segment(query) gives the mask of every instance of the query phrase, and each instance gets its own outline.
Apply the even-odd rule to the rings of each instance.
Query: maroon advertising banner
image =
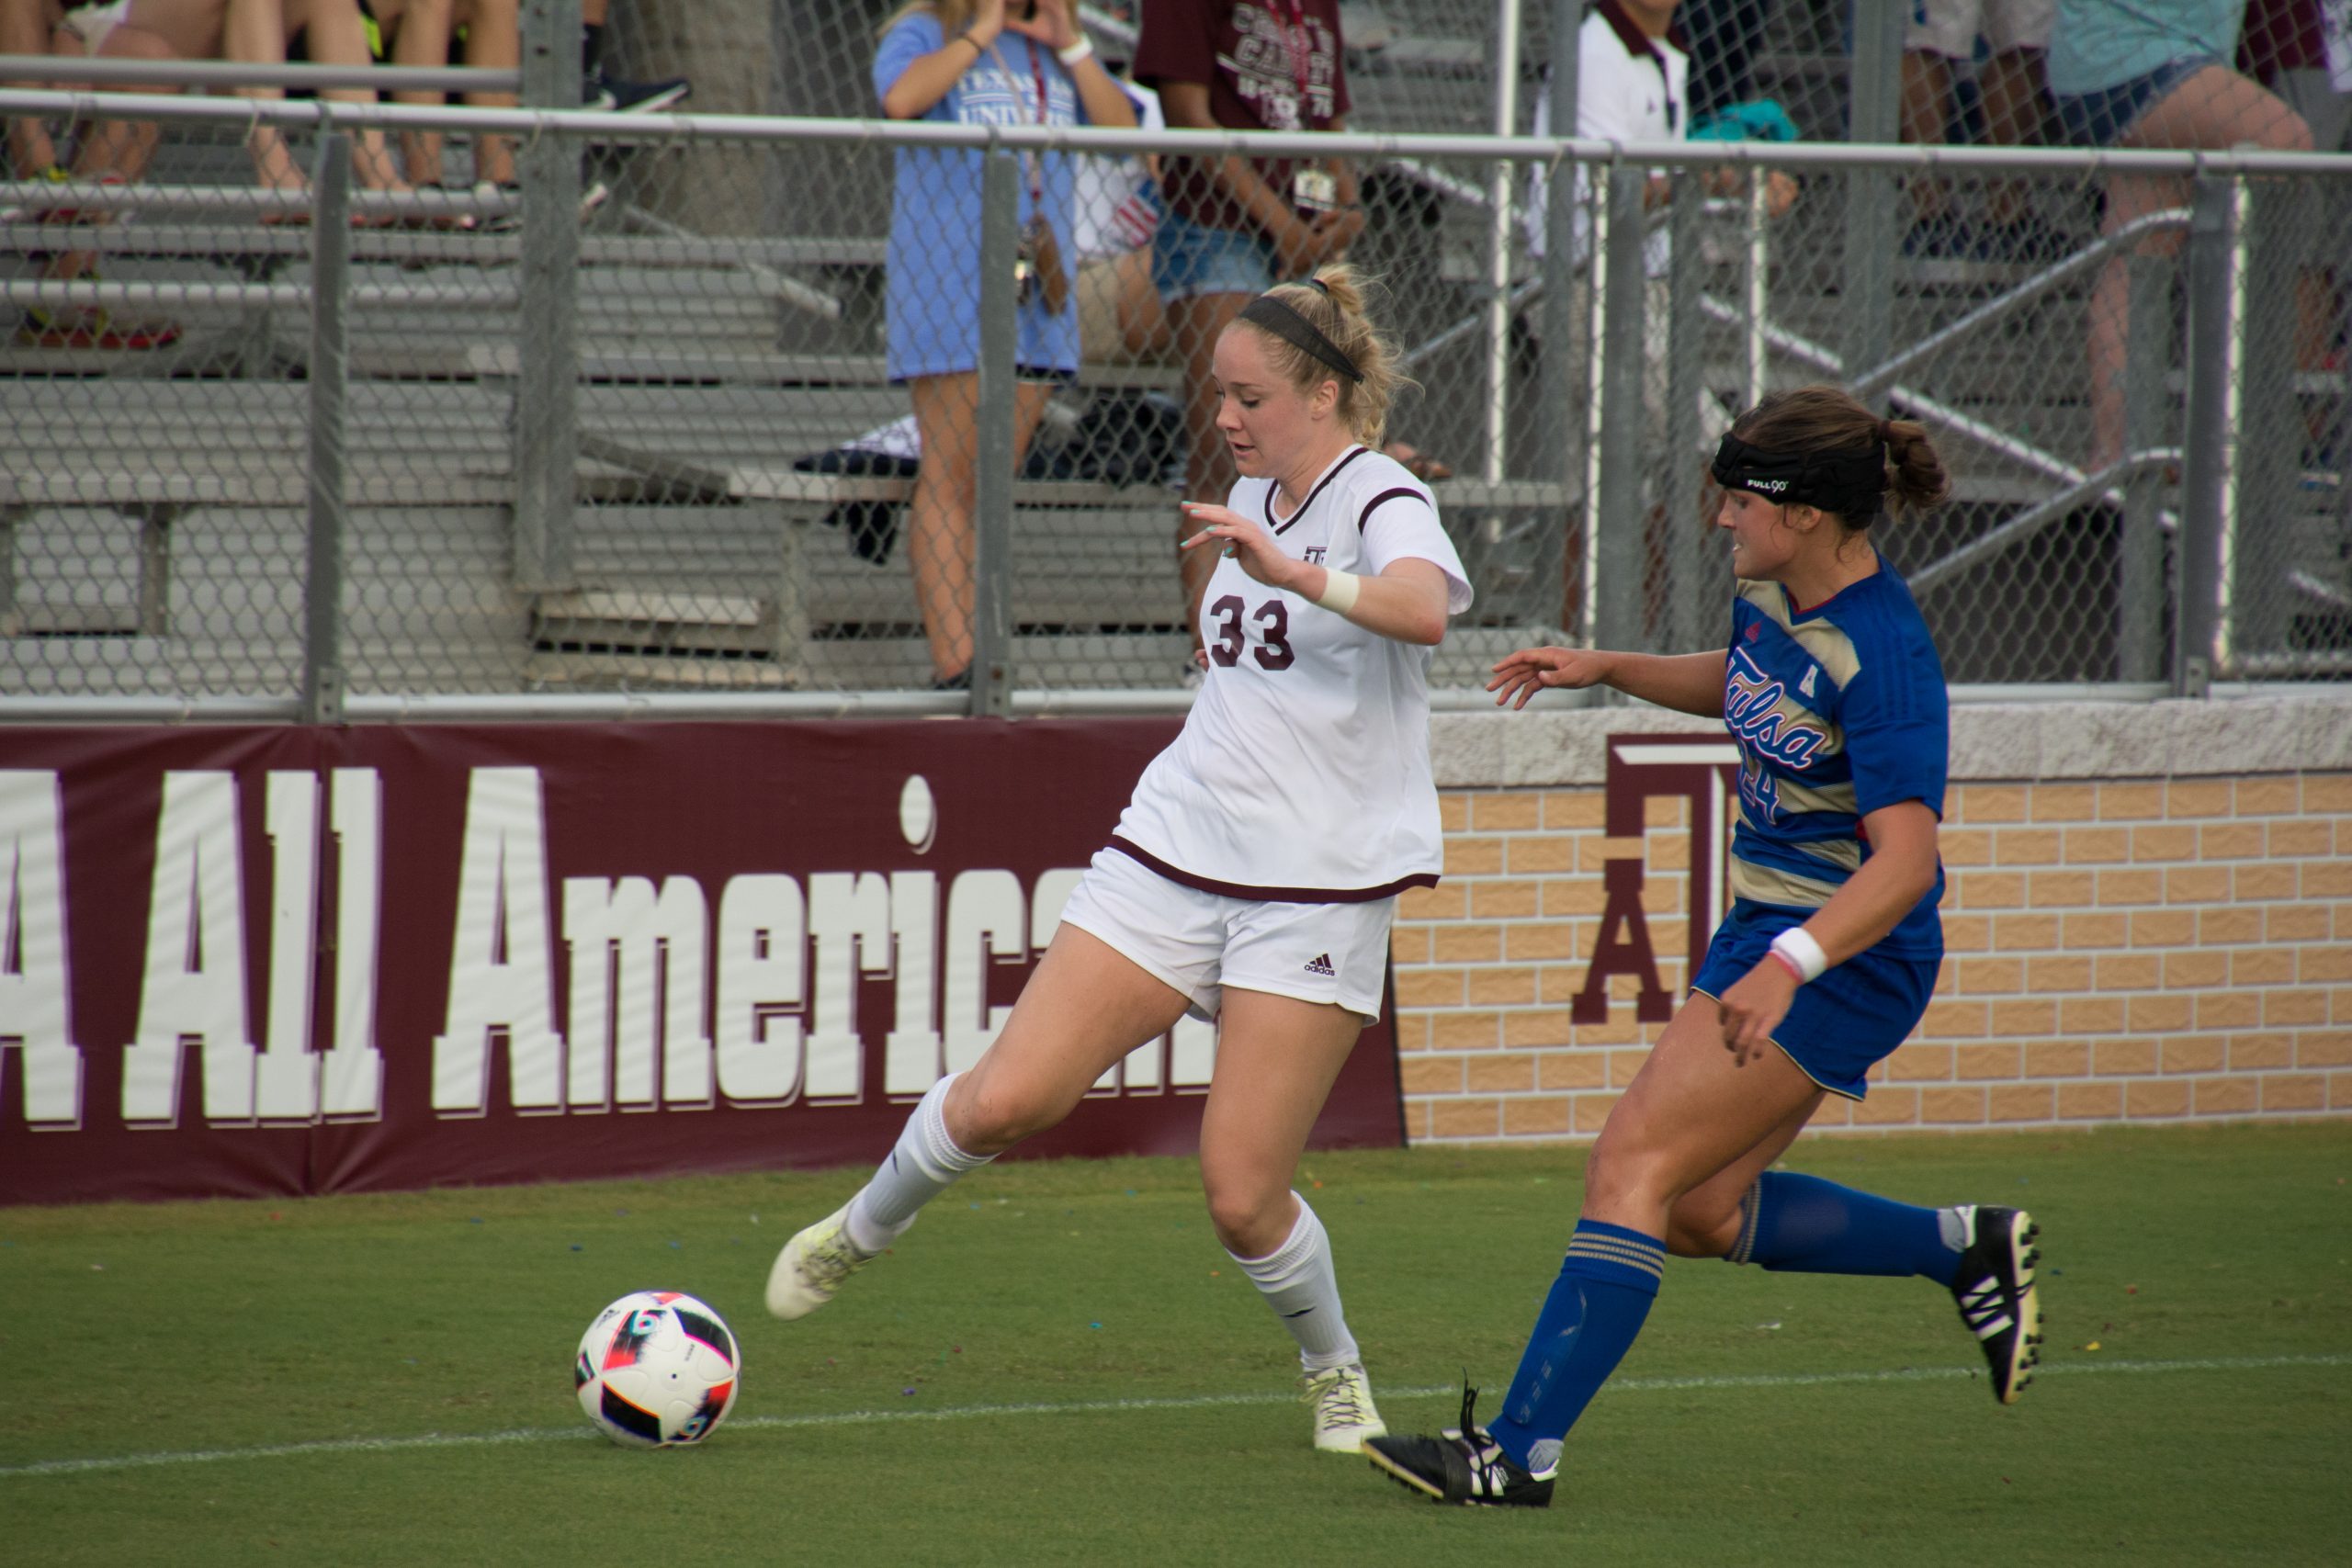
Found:
[[[1173,720],[0,729],[0,1203],[286,1194],[861,1163],[885,1154],[916,1098],[986,1048],[1056,927],[1062,904]],[[1215,1053],[1214,1028],[1190,1020],[1127,1057],[1062,1126],[1023,1147],[1039,1156],[1193,1152]],[[1318,1148],[1403,1141],[1391,1017],[1355,1050],[1313,1135]]]

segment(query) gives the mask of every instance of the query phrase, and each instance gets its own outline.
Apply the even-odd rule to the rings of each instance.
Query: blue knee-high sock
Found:
[[[1736,1263],[1754,1262],[1772,1270],[1891,1277],[1924,1276],[1950,1287],[1959,1272],[1961,1227],[1957,1214],[1905,1204],[1804,1174],[1767,1171],[1743,1198],[1743,1227],[1726,1260]]]
[[[1499,1415],[1487,1428],[1504,1451],[1527,1470],[1542,1472],[1556,1462],[1560,1442],[1634,1341],[1659,1288],[1665,1254],[1662,1241],[1625,1227],[1583,1219],[1576,1227],[1561,1271],[1546,1300]]]

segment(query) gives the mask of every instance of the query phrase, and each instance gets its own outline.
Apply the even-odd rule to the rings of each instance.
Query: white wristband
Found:
[[[1800,927],[1792,927],[1781,932],[1770,943],[1770,949],[1793,965],[1803,982],[1809,982],[1818,977],[1829,966],[1826,953],[1816,940]]]
[[[1078,40],[1067,47],[1056,51],[1057,58],[1066,67],[1074,67],[1093,54],[1095,49],[1090,38],[1082,33]]]
[[[1360,593],[1361,579],[1355,574],[1333,569],[1327,569],[1327,584],[1322,593],[1313,602],[1320,607],[1344,617],[1357,601]]]

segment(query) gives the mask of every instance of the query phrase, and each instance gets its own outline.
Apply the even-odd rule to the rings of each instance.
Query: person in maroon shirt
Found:
[[[1237,476],[1215,426],[1217,395],[1213,368],[1216,344],[1249,300],[1279,281],[1305,278],[1321,263],[1338,259],[1363,231],[1364,220],[1354,174],[1343,161],[1222,157],[1166,159],[1162,187],[1169,210],[1154,239],[1154,280],[1185,365],[1189,448],[1186,495],[1222,504]],[[1158,90],[1170,129],[1295,131],[1343,130],[1349,107],[1338,0],[1143,0],[1141,31],[1132,65],[1136,80]],[[1216,558],[1213,551],[1180,553],[1187,626],[1196,649],[1199,599]],[[1178,542],[1193,530],[1190,521],[1179,521]]]

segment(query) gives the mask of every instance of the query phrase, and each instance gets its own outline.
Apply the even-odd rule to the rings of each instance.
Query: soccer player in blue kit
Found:
[[[1886,499],[1914,510],[1939,503],[1950,488],[1942,465],[1917,423],[1884,421],[1835,387],[1775,392],[1735,422],[1713,462],[1737,582],[1728,649],[1671,657],[1543,647],[1514,653],[1495,665],[1497,701],[1522,706],[1540,688],[1609,685],[1654,704],[1724,720],[1742,751],[1729,914],[1713,935],[1686,1001],[1608,1119],[1589,1159],[1582,1213],[1497,1419],[1482,1429],[1466,1389],[1459,1430],[1367,1440],[1374,1465],[1441,1503],[1548,1506],[1567,1433],[1638,1335],[1672,1254],[1803,1272],[1927,1278],[1951,1290],[1988,1359],[1996,1399],[2014,1402],[2039,1358],[2036,1227],[2024,1211],[1991,1206],[1917,1207],[1772,1168],[1829,1093],[1860,1100],[1868,1069],[1905,1041],[1928,1007],[1942,952],[1937,840],[1950,748],[1948,696],[1937,652],[1905,583],[1871,544]]]

